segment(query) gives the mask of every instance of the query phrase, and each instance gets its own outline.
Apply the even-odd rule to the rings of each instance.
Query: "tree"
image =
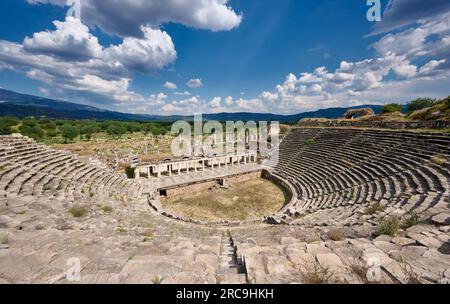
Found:
[[[57,132],[56,129],[47,129],[45,132],[46,136],[51,139],[57,136]]]
[[[386,104],[382,109],[382,113],[389,113],[398,112],[402,112],[403,108],[404,107],[400,104],[393,103],[389,104]]]
[[[144,124],[142,127],[143,134],[146,136],[150,133],[151,129],[151,126],[148,124]]]
[[[114,122],[110,124],[107,129],[107,134],[114,136],[118,137],[116,138],[121,138],[123,134],[127,131],[125,127],[119,122]]]
[[[45,130],[45,134],[47,138],[52,138],[57,136],[57,126],[55,122],[51,120],[47,119],[43,119],[41,118],[38,122],[38,123],[41,128]]]
[[[21,125],[22,123],[22,127],[23,126],[33,127],[38,126],[36,119],[33,117],[28,117],[23,119]]]
[[[35,126],[23,125],[19,128],[20,133],[25,136],[29,137],[35,140],[37,140],[41,139],[44,135],[44,131],[36,124]]]
[[[419,98],[409,102],[407,106],[408,106],[408,112],[411,113],[415,111],[431,107],[435,104],[436,100],[435,99],[427,98]]]
[[[62,135],[64,139],[66,144],[68,140],[72,140],[79,135],[79,130],[75,127],[70,124],[66,123],[60,129]]]
[[[130,123],[126,123],[126,127],[128,132],[131,133],[139,132],[142,131],[142,127],[140,123],[136,122],[128,122]]]
[[[22,120],[21,125],[19,128],[20,133],[25,136],[29,137],[35,140],[37,140],[41,139],[44,135],[44,131],[40,127],[37,122],[35,118],[31,117]]]
[[[85,135],[88,140],[90,141],[93,135],[94,134],[100,132],[101,128],[100,127],[96,122],[92,121],[85,125],[86,126],[81,127],[81,134]]]
[[[4,117],[0,118],[0,135],[7,135],[13,133],[12,127],[18,124],[19,123],[17,119],[13,117]]]

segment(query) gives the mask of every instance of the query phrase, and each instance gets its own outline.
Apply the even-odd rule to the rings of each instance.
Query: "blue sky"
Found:
[[[157,114],[185,114],[198,112],[246,111],[290,114],[327,107],[375,103],[404,102],[418,96],[444,97],[448,95],[450,48],[449,3],[442,0],[398,0],[382,1],[383,18],[381,22],[369,22],[366,17],[368,7],[365,0],[332,1],[273,0],[184,0],[153,0],[147,1],[117,0],[113,3],[97,0],[81,0],[81,20],[66,16],[69,8],[66,0],[2,0],[0,6],[0,87],[21,92],[78,102],[126,112]]]

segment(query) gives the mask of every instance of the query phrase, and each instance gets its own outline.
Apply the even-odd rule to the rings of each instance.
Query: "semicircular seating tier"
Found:
[[[43,197],[70,202],[79,201],[97,196],[108,198],[126,197],[131,199],[140,197],[143,192],[143,188],[139,183],[129,179],[124,175],[117,174],[113,171],[90,163],[81,159],[69,152],[56,150],[22,136],[0,136],[0,193],[9,197]]]
[[[441,134],[378,130],[332,129],[305,128],[293,130],[280,145],[278,157],[274,156],[265,163],[273,168],[271,172],[291,184],[295,190],[295,198],[277,215],[270,220],[280,223],[315,225],[352,225],[364,222],[370,222],[372,217],[364,211],[372,204],[380,204],[385,208],[384,213],[401,210],[432,216],[440,210],[447,210],[450,190],[450,167],[448,161],[450,154],[450,134]]]

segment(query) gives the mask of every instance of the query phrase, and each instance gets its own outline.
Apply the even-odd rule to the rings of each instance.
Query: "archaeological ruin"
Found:
[[[255,153],[170,160],[135,164],[133,179],[93,162],[88,162],[69,152],[50,148],[21,135],[0,136],[0,283],[317,283],[318,277],[321,283],[450,283],[450,134],[441,132],[304,125],[292,129],[270,158],[262,159]],[[202,221],[166,210],[160,202],[166,197],[232,187],[254,178],[261,178],[271,181],[285,192],[286,202],[278,211],[250,220]],[[79,281],[72,282],[66,275],[68,258],[80,260],[81,270]],[[264,195],[266,188],[256,191]]]

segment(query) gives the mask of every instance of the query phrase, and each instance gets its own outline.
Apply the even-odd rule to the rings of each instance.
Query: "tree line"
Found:
[[[396,103],[392,103],[384,105],[382,109],[383,114],[387,113],[402,112],[406,112],[410,114],[416,111],[428,108],[430,108],[439,104],[443,104],[449,107],[450,103],[450,96],[444,99],[440,100],[429,98],[419,98],[411,101],[404,105]]]
[[[14,117],[0,117],[0,134],[5,135],[17,133],[27,136],[36,140],[51,140],[58,137],[62,138],[65,143],[73,140],[78,137],[82,139],[90,141],[97,133],[105,133],[114,138],[119,139],[126,134],[141,132],[145,135],[151,134],[156,136],[160,135],[164,135],[170,132],[172,122],[133,122],[115,121],[77,120],[57,120],[46,118],[42,118],[28,117],[23,119],[19,119]]]

